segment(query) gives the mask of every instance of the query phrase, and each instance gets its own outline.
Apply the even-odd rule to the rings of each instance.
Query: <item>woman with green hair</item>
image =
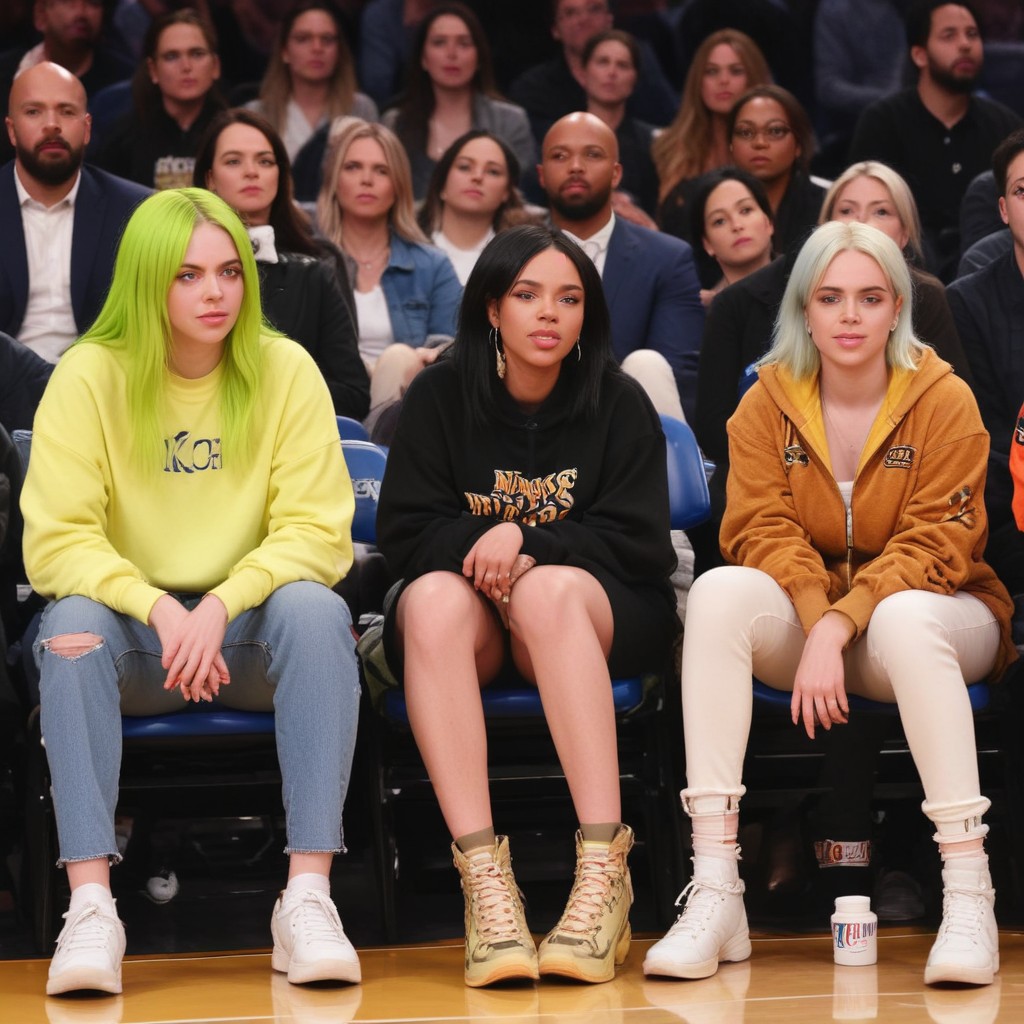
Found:
[[[314,361],[300,346],[268,328],[261,315],[257,271],[246,230],[227,204],[203,189],[181,189],[156,194],[140,205],[125,228],[108,297],[94,325],[61,359],[35,419],[31,464],[23,494],[25,565],[34,588],[48,599],[34,651],[40,669],[41,725],[51,771],[62,863],[67,869],[72,899],[49,971],[48,995],[86,989],[120,993],[124,934],[110,890],[110,866],[120,861],[114,833],[123,714],[150,715],[183,708],[188,701],[213,701],[248,710],[274,710],[287,825],[288,885],[273,910],[273,967],[295,984],[326,979],[359,982],[360,965],[329,896],[331,857],[343,849],[341,817],[356,732],[358,682],[348,608],[331,589],[350,567],[353,494],[339,446],[330,394]]]

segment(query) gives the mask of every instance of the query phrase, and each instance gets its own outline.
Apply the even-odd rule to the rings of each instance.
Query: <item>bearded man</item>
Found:
[[[16,157],[0,168],[0,289],[0,328],[52,364],[92,322],[107,294],[121,230],[135,206],[150,193],[148,189],[83,164],[83,156],[92,128],[83,85],[73,74],[53,62],[42,62],[18,74],[11,88],[5,126]]]

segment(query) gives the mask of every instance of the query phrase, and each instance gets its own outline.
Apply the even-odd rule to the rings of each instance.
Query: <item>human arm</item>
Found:
[[[436,253],[440,258],[436,260],[430,292],[430,306],[428,320],[428,335],[445,335],[453,338],[456,332],[459,309],[462,300],[463,288],[448,257],[442,253]]]
[[[917,271],[913,275],[914,294],[913,323],[915,334],[919,339],[932,346],[940,357],[950,363],[956,373],[972,388],[973,378],[967,356],[958,334],[943,284],[933,275]]]
[[[40,400],[53,371],[54,366],[8,335],[0,333],[0,424],[10,432],[16,429],[30,429]]]
[[[168,672],[162,687],[167,690],[179,688],[184,700],[211,701],[219,694],[220,686],[230,683],[230,676],[223,656],[222,649],[227,622],[227,612],[222,602],[213,595],[207,595],[190,612],[172,595],[166,594],[156,600],[150,613],[149,622],[158,635],[162,649],[161,664]]]

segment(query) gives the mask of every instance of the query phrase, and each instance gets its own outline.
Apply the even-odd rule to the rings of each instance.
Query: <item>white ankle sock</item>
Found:
[[[304,873],[295,876],[288,881],[283,898],[286,902],[303,891],[316,890],[330,896],[330,881],[328,877],[317,873]]]
[[[89,903],[94,903],[111,913],[115,913],[115,902],[110,889],[99,883],[87,883],[77,887],[72,891],[69,908],[71,912],[76,912]]]
[[[738,860],[739,848],[736,842],[738,834],[738,811],[731,811],[720,814],[701,814],[691,818],[692,828],[693,847],[695,855],[708,856],[726,860]]]

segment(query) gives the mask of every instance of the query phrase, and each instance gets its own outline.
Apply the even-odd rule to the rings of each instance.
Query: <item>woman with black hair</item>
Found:
[[[480,22],[471,9],[457,2],[437,5],[419,26],[404,92],[397,105],[383,114],[382,122],[396,132],[410,158],[415,199],[423,198],[434,166],[453,141],[472,128],[487,129],[504,140],[517,157],[521,167],[532,167],[536,162],[536,149],[525,110],[500,98],[495,85],[489,44]]]
[[[330,243],[314,239],[307,220],[293,202],[289,159],[281,138],[265,118],[248,109],[232,109],[217,115],[198,146],[193,182],[218,194],[238,213],[249,232],[258,265],[263,313],[273,326],[308,349],[328,384],[336,413],[363,420],[369,410],[369,377],[359,353],[352,293],[340,254]]]
[[[486,129],[472,129],[453,142],[435,166],[423,204],[417,218],[420,225],[434,244],[449,256],[461,283],[465,284],[480,254],[496,233],[512,226],[531,221],[519,189],[520,165],[515,155],[505,142]]]
[[[591,982],[608,981],[628,951],[631,889],[626,861],[633,831],[622,823],[611,677],[645,669],[662,658],[679,628],[669,576],[676,562],[670,542],[664,437],[656,414],[640,387],[618,369],[611,354],[608,313],[594,263],[559,231],[523,225],[500,234],[486,247],[467,283],[456,340],[449,353],[418,375],[405,396],[381,490],[377,529],[380,548],[403,584],[385,619],[384,642],[389,665],[404,687],[411,725],[448,826],[466,901],[466,984],[477,987],[508,978],[556,974]],[[576,880],[564,914],[536,951],[511,872],[507,837],[494,835],[488,787],[486,739],[480,692],[507,664],[537,686],[578,818]]]

